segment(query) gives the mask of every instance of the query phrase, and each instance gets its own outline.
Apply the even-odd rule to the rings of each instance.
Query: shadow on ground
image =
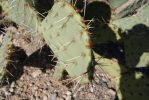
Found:
[[[7,66],[7,71],[3,79],[2,78],[1,86],[8,85],[6,84],[11,84],[12,82],[17,80],[20,79],[20,78],[24,72],[24,68],[25,66],[30,67],[36,67],[42,70],[43,74],[47,69],[52,69],[56,64],[57,59],[52,57],[53,56],[48,56],[50,55],[54,55],[51,53],[51,49],[47,46],[46,45],[41,48],[43,49],[39,49],[29,56],[27,56],[24,50],[19,47],[13,47],[14,52],[13,53],[10,57],[10,62]]]
[[[45,69],[51,69],[56,65],[57,59],[58,58],[53,58],[53,54],[54,54],[52,50],[46,45],[36,51],[28,57],[27,57],[25,61],[25,65],[30,66],[35,66],[39,68],[44,72],[47,70]]]
[[[19,79],[23,73],[24,60],[25,60],[27,56],[24,50],[19,47],[13,46],[13,53],[10,55],[9,60],[10,60],[8,64],[6,69],[6,73],[4,77],[1,81],[2,81],[1,84],[1,86],[5,85],[10,84],[15,80]]]

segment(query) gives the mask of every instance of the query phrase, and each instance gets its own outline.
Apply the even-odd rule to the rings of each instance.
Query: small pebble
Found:
[[[67,96],[66,95],[62,95],[63,99],[66,99]]]
[[[52,95],[50,99],[51,100],[56,100],[57,96],[57,94],[55,93],[53,94]]]
[[[12,82],[10,87],[13,88],[15,87],[15,82]]]
[[[113,96],[117,95],[116,94],[116,92],[114,90],[110,89],[106,92],[109,94]]]
[[[48,100],[48,98],[49,97],[45,96],[44,95],[43,100]]]
[[[71,96],[67,96],[66,99],[67,100],[72,100],[72,97]]]
[[[106,77],[102,77],[102,81],[106,83],[107,83],[107,78]]]
[[[94,91],[93,87],[90,87],[90,92],[93,93]]]
[[[49,86],[52,84],[49,82],[45,83]]]
[[[10,87],[9,92],[13,93],[15,91],[13,90],[15,89],[11,88]]]
[[[66,94],[67,96],[71,96],[73,94],[69,91],[67,91]]]

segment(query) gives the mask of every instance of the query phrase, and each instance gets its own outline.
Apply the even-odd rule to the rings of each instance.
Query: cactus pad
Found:
[[[32,32],[36,32],[38,27],[39,21],[39,17],[38,19],[37,12],[32,8],[31,8],[26,0],[8,0],[9,8],[8,14],[8,18],[13,21],[19,25],[24,27],[30,31]]]
[[[92,66],[92,59],[91,48],[91,43],[89,35],[89,32],[87,31],[87,27],[84,25],[80,16],[74,9],[71,5],[64,1],[56,1],[54,4],[54,5],[51,10],[47,16],[43,21],[41,27],[42,32],[45,40],[48,45],[50,46],[53,51],[55,55],[54,56],[58,58],[55,74],[54,76],[59,79],[62,75],[62,71],[65,70],[66,70],[71,77],[77,77],[87,72],[88,67]]]
[[[6,33],[3,39],[2,43],[0,47],[0,80],[1,80],[6,72],[6,68],[9,62],[10,62],[9,59],[9,58],[12,53],[12,36],[11,32],[6,32]]]
[[[143,7],[142,5],[142,9],[141,7],[140,9],[137,13],[137,14],[132,15],[134,16],[126,17],[116,20],[112,21],[112,25],[113,24],[116,26],[120,28],[124,31],[134,28],[132,27],[138,24],[143,24],[147,26],[149,26],[149,22],[148,18],[149,14],[148,9],[149,11],[149,5],[145,5]]]

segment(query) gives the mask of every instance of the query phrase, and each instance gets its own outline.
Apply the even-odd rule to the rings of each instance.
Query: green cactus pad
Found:
[[[13,21],[19,25],[24,27],[30,31],[32,32],[36,32],[39,24],[39,19],[37,15],[37,13],[38,12],[34,11],[34,9],[30,7],[28,3],[27,4],[26,0],[8,0],[9,8],[8,14],[8,18]]]
[[[3,39],[2,43],[0,47],[0,80],[1,80],[6,72],[6,68],[9,62],[9,58],[12,53],[12,33],[8,31],[8,33],[7,31]]]
[[[114,9],[127,2],[129,0],[109,0],[110,5],[112,9]]]
[[[113,19],[119,19],[133,14],[137,12],[137,10],[141,8],[142,6],[147,4],[148,2],[149,4],[148,0],[109,0],[109,3],[114,14]]]
[[[149,5],[145,5],[141,8],[140,9],[137,13],[138,14],[132,15],[134,16],[127,17],[120,19],[112,21],[111,24],[113,24],[118,27],[122,29],[124,31],[134,28],[132,27],[138,24],[143,24],[147,26],[149,26],[149,19],[148,21],[149,11],[148,13],[149,9]]]
[[[121,73],[121,66],[118,64],[119,63],[111,59],[104,58],[96,53],[94,52],[95,57],[95,61],[97,62],[99,66],[97,67],[99,67],[104,71],[106,72],[104,73],[107,73],[112,76],[112,77],[114,80],[118,78],[119,77],[120,79]],[[125,70],[126,72],[126,69]]]
[[[84,25],[80,16],[74,9],[71,5],[64,1],[56,1],[54,4],[54,5],[51,10],[47,16],[43,21],[41,27],[44,38],[47,44],[50,46],[58,60],[55,73],[54,75],[57,79],[61,78],[62,74],[61,72],[64,70],[66,70],[71,77],[77,77],[87,72],[89,66],[90,67],[91,66],[92,58],[91,50],[90,46],[91,46],[89,34],[87,30],[87,27]]]

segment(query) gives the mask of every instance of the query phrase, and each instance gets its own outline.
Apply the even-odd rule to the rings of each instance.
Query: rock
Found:
[[[35,71],[30,75],[35,78],[39,76],[42,72],[41,70],[37,70]]]
[[[89,93],[85,96],[88,96],[86,98],[90,99],[88,100],[95,98],[95,96],[93,93]],[[95,100],[96,100],[97,99],[95,99]]]
[[[46,83],[49,87],[51,84],[50,81]]]
[[[15,89],[11,88],[8,90],[12,93],[15,91],[13,90]]]
[[[65,100],[67,97],[66,95],[62,95],[62,96]]]
[[[49,97],[45,96],[44,95],[43,100],[48,100],[48,98]]]
[[[59,97],[55,100],[64,100],[66,99],[62,98]]]
[[[108,81],[106,76],[104,76],[103,78],[102,76],[102,81],[105,83],[109,82]]]
[[[12,82],[10,87],[13,88],[15,87],[15,82]]]
[[[109,94],[113,96],[117,95],[116,94],[116,92],[114,90],[110,89],[106,92]]]
[[[90,83],[89,88],[89,92],[93,93],[94,92],[94,88],[95,88],[93,84],[91,85]]]
[[[65,100],[72,100],[72,96],[67,96]]]
[[[12,82],[9,89],[9,92],[13,93],[14,92],[15,82]]]
[[[71,96],[73,94],[69,91],[67,91],[66,94],[67,96]]]
[[[11,94],[7,88],[8,87],[3,87],[1,88],[2,94],[3,92],[5,96],[7,96],[11,95]],[[0,93],[0,95],[1,95],[1,94]]]
[[[32,88],[32,92],[34,92],[38,90],[38,88],[39,87],[35,86]]]
[[[52,95],[50,99],[51,100],[56,100],[57,96],[57,94],[55,93],[53,94]]]
[[[61,96],[66,100],[72,100],[72,92],[70,91],[66,91],[65,95]]]

